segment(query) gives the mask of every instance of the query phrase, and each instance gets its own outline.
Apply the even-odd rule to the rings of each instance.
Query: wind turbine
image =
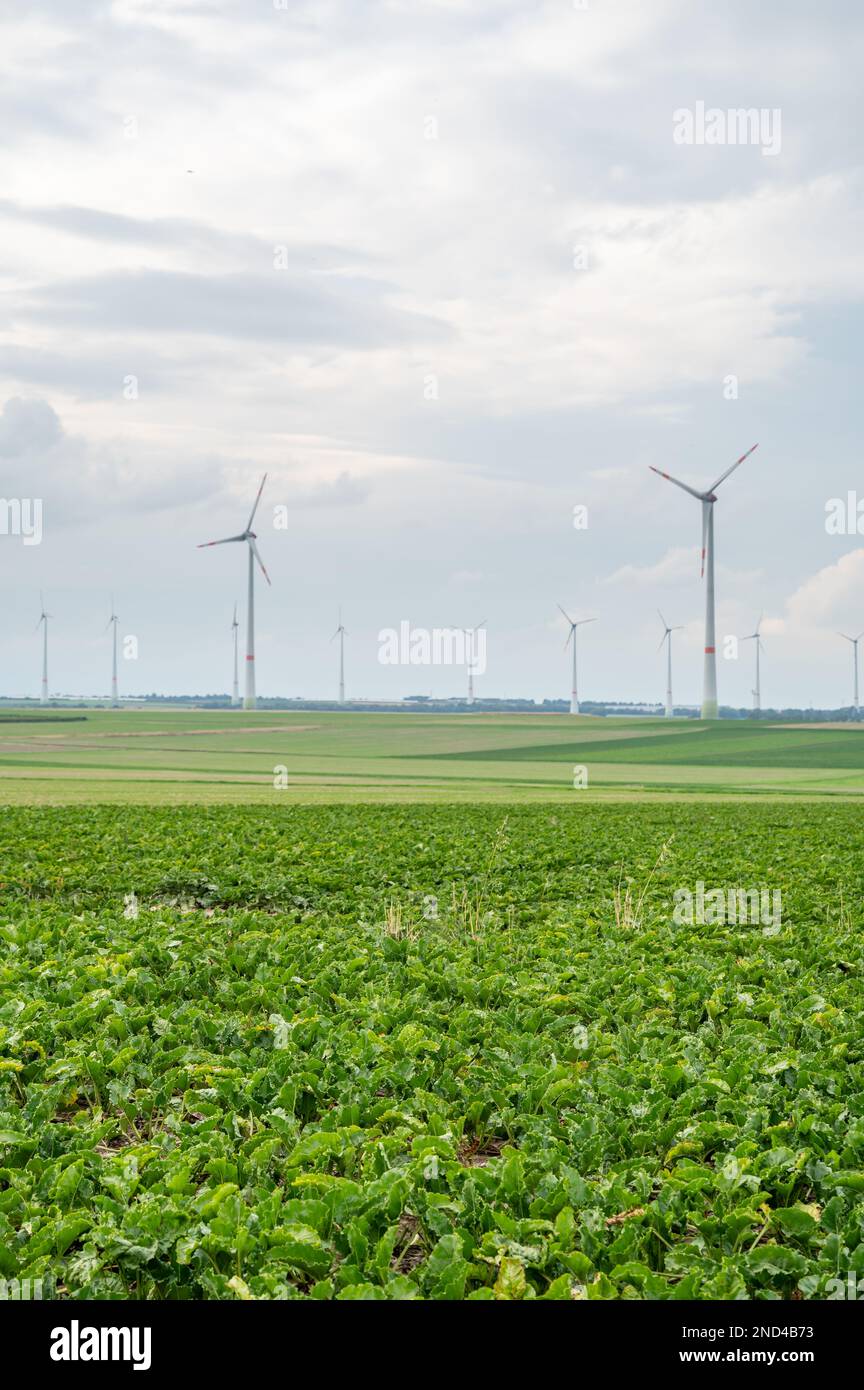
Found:
[[[571,619],[561,605],[557,605],[570,626],[570,630],[564,645],[564,650],[572,642],[572,680],[570,714],[579,714],[577,675],[577,629],[581,626],[596,621],[596,617],[575,621]]]
[[[238,646],[239,624],[237,616],[237,604],[235,600],[232,624],[233,644],[233,679],[232,698],[231,702],[233,707],[238,707],[240,704],[238,671]]]
[[[46,612],[44,604],[44,596],[40,590],[40,605],[41,613],[36,628],[43,627],[43,653],[40,704],[44,705],[48,704],[48,621],[51,615]]]
[[[337,636],[340,638],[339,659],[339,704],[344,706],[345,700],[344,661],[344,638],[346,634],[346,630],[342,624],[341,611],[341,606],[339,612],[338,625],[336,630],[331,639],[331,643]]]
[[[714,533],[713,506],[717,499],[715,493],[720,485],[759,445],[755,444],[738,459],[704,492],[700,492],[663,471],[650,466],[653,471],[700,501],[702,510],[702,577],[706,577],[706,598],[703,690],[701,713],[702,719],[716,719],[718,715],[716,672],[714,579]]]
[[[484,627],[487,620],[483,619],[476,627],[461,629],[468,640],[467,649],[468,688],[467,703],[470,707],[474,702],[474,688],[473,684],[475,635],[480,628]]]
[[[112,671],[111,706],[115,708],[119,707],[117,664],[117,626],[120,620],[114,609],[114,595],[111,599],[111,615],[106,625],[106,629],[113,626],[112,649]]]
[[[667,643],[667,681],[665,717],[670,718],[674,717],[672,686],[672,659],[671,636],[672,632],[682,629],[682,625],[671,627],[667,624],[662,612],[658,609],[658,613],[664,628],[664,633],[658,646],[658,651],[662,648],[663,644]]]
[[[864,631],[854,638],[853,638],[844,633],[837,633],[842,637],[851,643],[853,648],[854,676],[854,697],[853,701],[856,720],[860,718],[859,701],[858,651],[858,645],[862,637],[864,637]]]
[[[208,548],[216,545],[246,542],[248,549],[248,579],[246,656],[244,708],[253,710],[256,706],[254,620],[254,567],[256,560],[269,586],[271,581],[256,546],[256,533],[251,529],[267,477],[266,472],[263,477],[246,527],[242,533],[226,538],[201,544],[197,548]]]
[[[753,633],[745,636],[742,640],[754,640],[756,657],[756,685],[752,693],[754,700],[754,713],[758,715],[761,709],[760,655],[763,644],[760,633],[762,614]]]

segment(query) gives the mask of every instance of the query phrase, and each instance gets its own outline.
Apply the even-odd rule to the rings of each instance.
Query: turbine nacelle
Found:
[[[570,628],[567,639],[565,641],[564,648],[566,648],[574,638],[574,634],[579,627],[598,620],[594,617],[578,620],[573,620],[560,604],[556,604],[559,610],[565,618],[568,623]]]
[[[761,625],[764,615],[765,614],[761,614],[753,633],[745,635],[739,640],[745,641],[750,640],[754,640],[758,643],[760,647],[763,646],[761,635]]]
[[[671,633],[678,630],[683,630],[683,625],[676,625],[672,626],[668,625],[662,612],[658,608],[657,612],[664,630],[657,649],[659,651],[667,640],[671,641]]]

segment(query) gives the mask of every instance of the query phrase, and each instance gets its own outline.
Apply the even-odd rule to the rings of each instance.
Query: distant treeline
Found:
[[[570,708],[567,700],[477,699],[470,706],[465,699],[439,699],[418,695],[394,702],[356,700],[340,706],[336,701],[257,696],[257,710],[286,711],[297,710],[422,713],[566,713]],[[857,722],[858,718],[852,706],[837,709],[765,708],[756,715],[751,709],[720,706],[720,718],[776,722],[781,721],[806,723]],[[0,699],[0,722],[14,722],[26,717],[42,720],[66,720],[85,717],[52,711],[108,708],[108,700],[89,699],[52,701],[47,713],[37,702],[13,701]],[[228,694],[182,695],[151,694],[124,697],[124,705],[151,705],[228,710],[233,708]],[[642,702],[580,701],[580,713],[600,717],[660,717],[664,707]],[[699,708],[691,706],[676,706],[675,718],[699,719]]]
[[[39,709],[25,708],[21,709],[7,708],[0,708],[0,723],[34,723],[57,722],[83,722],[87,719],[86,715],[59,713],[44,713]]]

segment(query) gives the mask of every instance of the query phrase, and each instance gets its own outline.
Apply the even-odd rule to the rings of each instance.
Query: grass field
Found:
[[[571,801],[574,797],[693,796],[861,796],[864,791],[864,733],[858,728],[793,727],[737,721],[723,723],[535,715],[443,715],[304,712],[300,713],[102,710],[72,722],[41,721],[39,714],[0,724],[0,802],[254,802],[501,801]],[[576,768],[584,768],[588,787],[573,788]]]
[[[90,711],[75,722],[11,718],[0,727],[0,1278],[39,1281],[57,1299],[824,1299],[851,1272],[864,1277],[864,936],[862,926],[864,739],[858,729],[553,717]],[[747,916],[677,915],[678,895],[700,890],[751,893]],[[588,787],[572,785],[578,767],[588,768]]]

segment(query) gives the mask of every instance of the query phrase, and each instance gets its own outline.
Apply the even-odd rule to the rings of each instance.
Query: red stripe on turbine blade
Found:
[[[706,654],[715,654],[716,650],[714,646],[709,646],[711,647],[706,646],[704,650]]]
[[[252,655],[247,654],[245,659],[247,660],[245,661],[254,661],[254,656]]]

